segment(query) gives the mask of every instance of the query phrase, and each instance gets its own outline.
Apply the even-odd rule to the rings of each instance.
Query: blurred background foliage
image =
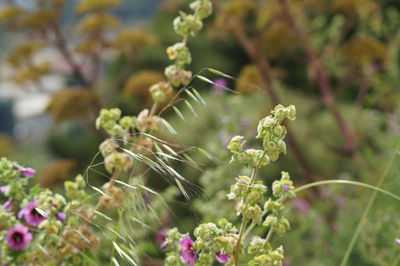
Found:
[[[312,181],[341,178],[375,184],[400,135],[400,66],[399,61],[400,27],[400,2],[393,0],[259,0],[215,0],[215,14],[205,22],[205,31],[189,44],[193,57],[190,69],[212,80],[221,80],[213,85],[197,80],[192,83],[205,99],[207,106],[194,105],[196,115],[187,107],[180,108],[185,121],[169,110],[165,115],[179,134],[172,142],[203,148],[213,155],[212,161],[200,152],[191,154],[193,160],[201,163],[201,170],[177,163],[175,167],[187,178],[201,188],[201,193],[194,191],[189,202],[176,192],[166,191],[172,212],[163,214],[162,222],[154,224],[156,230],[175,225],[188,232],[200,221],[216,221],[219,217],[236,218],[225,195],[236,173],[241,172],[238,165],[228,165],[230,155],[225,148],[232,135],[254,136],[257,123],[277,103],[296,105],[298,112],[296,123],[292,123],[287,157],[264,169],[261,175],[266,181],[275,179],[282,169],[288,170],[298,186]],[[3,3],[0,19],[4,27],[1,33],[2,71],[12,75],[2,77],[1,90],[7,91],[10,80],[20,86],[12,88],[18,92],[0,94],[0,154],[39,169],[39,183],[45,187],[55,187],[76,174],[84,172],[93,158],[104,135],[94,129],[94,119],[100,107],[119,107],[127,115],[135,114],[152,103],[148,90],[151,85],[164,79],[162,71],[168,63],[164,48],[179,40],[170,25],[179,9],[187,9],[186,1],[126,1],[102,19],[84,16],[85,6],[75,12],[76,1],[69,0],[59,11],[55,1],[37,1],[49,6],[47,15],[35,11],[35,1],[15,1],[27,13],[20,21],[21,25],[8,24],[10,16],[17,19],[20,13]],[[293,228],[284,240],[287,256],[286,265],[338,265],[371,192],[353,187],[331,186],[300,194],[286,211]],[[400,236],[400,209],[397,203],[380,195],[372,212],[364,222],[362,233],[351,258],[350,265],[392,265],[400,249],[393,239]],[[32,97],[38,93],[46,94],[45,108],[36,115],[22,118],[15,114],[18,97],[25,95]],[[66,65],[67,57],[53,57],[52,51],[61,43],[45,44],[55,38],[47,28],[57,10],[63,14],[58,22],[65,34],[60,51],[66,48],[75,62]],[[152,232],[140,237],[146,240],[139,244],[143,252],[154,258],[161,257]],[[394,193],[400,191],[398,176],[400,165],[397,160],[383,187]],[[170,183],[155,174],[148,173],[148,181],[158,191],[163,191]],[[61,83],[53,89],[46,85],[48,75],[63,76]],[[203,69],[217,68],[235,78],[222,78]],[[95,183],[103,183],[101,175],[90,170],[90,178]],[[92,31],[93,25],[104,27],[104,34]],[[35,56],[41,51],[48,51],[38,62]],[[83,65],[78,75],[73,64]],[[30,102],[22,105],[29,112]],[[27,42],[31,38],[38,42]]]

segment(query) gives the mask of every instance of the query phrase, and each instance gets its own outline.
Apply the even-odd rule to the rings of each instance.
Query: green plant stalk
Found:
[[[265,240],[267,241],[265,242],[269,242],[272,236],[274,231],[273,227],[271,227],[267,235]]]
[[[239,266],[239,256],[240,252],[241,242],[243,235],[244,232],[246,228],[247,222],[248,222],[247,219],[243,219],[239,230],[239,236],[237,242],[237,243],[234,254],[234,265]],[[260,167],[260,165],[267,152],[265,150],[257,163],[254,167],[250,178],[250,182],[249,186],[251,186],[255,180],[258,170]],[[244,209],[244,212],[247,208],[248,206],[247,202]]]
[[[391,197],[395,199],[400,201],[400,196],[398,196],[386,190],[379,188],[379,187],[355,181],[345,180],[327,180],[323,181],[319,181],[304,185],[295,189],[296,193],[300,192],[309,188],[323,185],[338,184],[351,185],[363,187],[371,189]]]
[[[378,190],[375,190],[370,199],[362,215],[361,219],[360,219],[351,239],[344,256],[342,259],[340,266],[346,266],[350,257],[352,251],[355,245],[362,228],[363,224],[363,222],[367,217],[373,204],[375,201],[378,194]],[[397,154],[398,154],[400,145],[400,141],[396,146],[395,150],[391,158],[387,164],[384,171],[381,176],[377,185],[377,188],[381,189],[380,188],[385,180],[392,166]]]

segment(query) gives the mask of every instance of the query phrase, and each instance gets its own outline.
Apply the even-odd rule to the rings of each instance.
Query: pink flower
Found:
[[[217,78],[219,79],[215,79],[213,82],[212,88],[215,89],[221,90],[222,89],[226,88],[228,85],[228,83],[226,79],[222,78]]]
[[[196,254],[194,250],[194,243],[190,236],[186,235],[185,235],[180,242],[180,245],[182,248],[183,249],[181,254],[182,258],[182,262],[187,263],[189,263],[189,265],[194,266],[196,261]]]
[[[32,235],[28,230],[28,228],[20,224],[18,224],[8,230],[7,237],[8,246],[13,249],[18,250],[24,249],[32,240]]]
[[[3,205],[3,207],[6,211],[10,212],[12,210],[13,206],[13,201],[11,199],[7,200]]]
[[[66,214],[61,212],[57,212],[59,213],[55,213],[57,214],[55,215],[58,220],[62,222],[64,222],[66,218]]]
[[[32,226],[37,226],[43,221],[47,219],[48,218],[44,216],[39,213],[36,209],[38,206],[40,201],[36,200],[27,205],[22,211],[22,215],[27,223]]]
[[[167,233],[167,229],[163,229],[159,231],[158,231],[156,235],[156,241],[160,243],[160,248],[163,249],[167,248],[168,244],[166,243]]]
[[[22,175],[29,178],[33,178],[36,173],[36,170],[32,168],[28,167],[29,168],[25,168],[19,165],[14,165],[14,168],[21,171]]]
[[[33,178],[36,173],[36,170],[32,168],[24,168],[22,171],[22,173],[24,176],[29,178]]]
[[[220,263],[225,263],[229,261],[230,257],[228,254],[224,253],[221,253],[220,251],[216,253],[216,260]]]
[[[398,244],[400,244],[400,239],[396,239],[395,242]]]

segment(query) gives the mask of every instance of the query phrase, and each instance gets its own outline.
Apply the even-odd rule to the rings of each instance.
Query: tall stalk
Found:
[[[239,266],[239,258],[241,243],[243,236],[243,234],[246,230],[246,226],[248,222],[249,221],[245,218],[243,218],[239,231],[239,234],[235,250],[234,255],[234,261],[236,266]],[[256,178],[257,173],[263,159],[267,153],[265,150],[257,163],[252,170],[252,174],[251,174],[249,187],[253,184]],[[248,204],[247,203],[244,209],[246,210],[248,206]]]
[[[342,266],[346,266],[350,257],[350,256],[362,229],[363,224],[367,217],[371,209],[371,208],[375,201],[378,194],[378,190],[375,190],[372,195],[359,221],[355,231],[354,232],[350,242],[343,257],[340,265]],[[400,141],[396,146],[393,154],[387,164],[378,182],[377,187],[380,188],[383,184],[393,164],[396,157],[399,153],[400,147]]]

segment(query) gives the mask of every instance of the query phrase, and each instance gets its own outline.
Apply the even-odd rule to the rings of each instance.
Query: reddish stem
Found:
[[[334,117],[342,135],[346,143],[346,150],[349,152],[353,152],[356,148],[356,142],[351,133],[336,104],[334,95],[333,95],[327,72],[326,71],[324,66],[320,61],[316,51],[305,35],[303,34],[294,17],[292,13],[288,4],[287,0],[279,0],[283,14],[285,17],[287,22],[290,26],[304,49],[308,59],[308,63],[311,70],[314,70],[316,79],[315,81],[318,85],[318,87],[322,94],[322,100],[324,104],[331,112]]]

